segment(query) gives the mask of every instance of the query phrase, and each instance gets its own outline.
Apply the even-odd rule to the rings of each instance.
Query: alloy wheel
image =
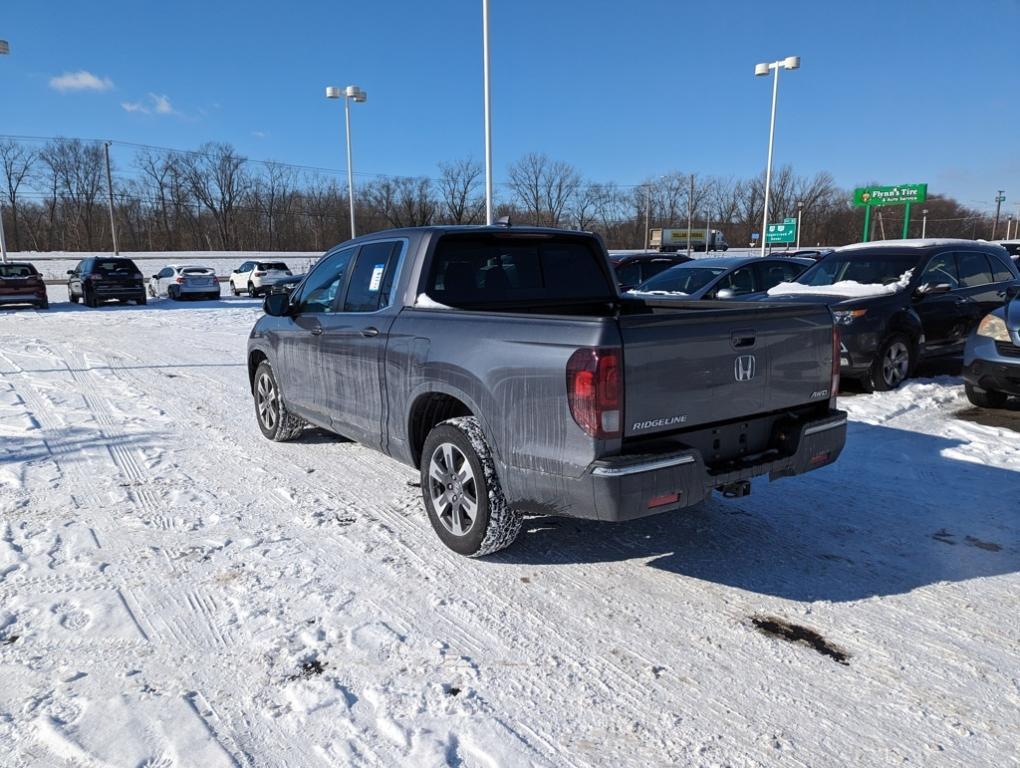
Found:
[[[259,378],[256,387],[256,405],[259,417],[266,429],[272,430],[276,424],[278,419],[279,404],[276,389],[272,378],[264,372]]]
[[[910,354],[906,344],[897,340],[888,347],[882,361],[882,374],[885,384],[891,389],[895,388],[907,378],[910,360]]]
[[[445,442],[438,445],[431,456],[429,467],[429,493],[437,517],[446,530],[457,536],[466,535],[472,528],[477,518],[478,508],[478,484],[470,463],[464,453],[453,443]]]

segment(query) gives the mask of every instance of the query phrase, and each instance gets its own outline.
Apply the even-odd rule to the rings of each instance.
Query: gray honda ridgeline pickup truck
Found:
[[[698,504],[715,489],[730,497],[749,493],[751,477],[767,474],[772,479],[804,473],[835,461],[845,442],[846,414],[835,409],[839,370],[838,337],[826,306],[621,297],[602,241],[592,233],[498,225],[414,228],[379,232],[344,243],[326,253],[293,292],[270,294],[248,342],[248,370],[259,428],[269,440],[291,440],[309,423],[339,433],[419,469],[424,507],[439,538],[457,553],[479,557],[508,546],[518,534],[525,513],[622,521]]]

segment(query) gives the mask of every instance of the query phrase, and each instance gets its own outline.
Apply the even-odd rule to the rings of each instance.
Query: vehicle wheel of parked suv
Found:
[[[270,364],[265,360],[260,363],[255,373],[253,392],[257,419],[261,432],[270,440],[281,442],[291,440],[298,436],[305,426],[305,421],[288,413],[280,395],[280,389]]]
[[[77,304],[81,297],[77,295],[73,294],[70,290],[68,296],[71,303]]]
[[[48,299],[43,300],[37,303],[37,309],[47,309],[49,308],[49,304]]]
[[[235,285],[231,279],[230,284],[230,286],[232,294],[232,295],[236,297],[240,295],[240,292]]]
[[[421,486],[424,503],[432,527],[446,546],[462,555],[477,557],[487,555],[507,547],[517,538],[524,515],[509,508],[502,492],[491,455],[478,421],[475,417],[458,417],[439,424],[430,432],[425,442],[420,462]]]
[[[249,281],[247,287],[247,292],[249,297],[256,298],[257,294],[252,282]]]
[[[83,293],[83,301],[85,305],[91,308],[98,307],[99,302],[93,291],[86,288]]]
[[[991,408],[996,409],[1003,408],[1006,404],[1008,397],[1005,393],[989,390],[978,389],[968,382],[965,382],[965,392],[968,399],[973,405],[984,408]]]
[[[135,302],[138,305],[146,305],[147,303],[147,298],[143,293],[143,295],[136,299]]]
[[[168,289],[168,298],[173,301],[177,301],[181,299],[180,298],[179,290],[173,286],[169,286]]]
[[[896,389],[909,377],[913,370],[913,349],[910,341],[904,334],[892,334],[881,346],[872,365],[871,370],[863,383],[865,388],[871,391],[888,391]]]

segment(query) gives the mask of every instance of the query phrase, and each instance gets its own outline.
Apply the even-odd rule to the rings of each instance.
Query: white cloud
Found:
[[[122,102],[121,105],[124,110],[131,113],[170,115],[180,115],[181,113],[173,107],[167,95],[150,92],[147,101]]]
[[[67,72],[59,76],[52,77],[49,81],[50,87],[60,92],[77,91],[105,91],[110,90],[115,86],[109,77],[101,78],[85,70],[75,72]]]
[[[252,131],[252,135],[256,138],[261,139],[267,138],[269,134],[267,132],[259,130],[254,130],[256,131]]]

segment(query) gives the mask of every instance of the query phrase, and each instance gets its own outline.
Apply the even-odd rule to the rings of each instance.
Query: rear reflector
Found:
[[[809,462],[812,466],[822,464],[828,462],[830,458],[830,451],[825,451],[820,453],[816,454],[811,457]]]
[[[650,499],[646,507],[650,509],[677,503],[679,500],[680,496],[679,492],[662,495]]]

